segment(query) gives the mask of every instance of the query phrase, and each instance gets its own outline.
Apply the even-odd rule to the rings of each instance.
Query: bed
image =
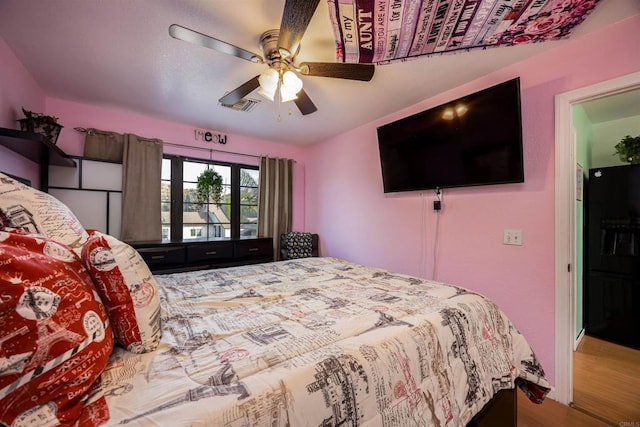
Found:
[[[532,401],[541,402],[550,387],[531,347],[499,308],[488,299],[469,290],[329,257],[296,259],[264,264],[153,276],[133,248],[99,232],[82,230],[73,220],[64,220],[65,226],[45,227],[38,217],[35,205],[8,203],[7,180],[0,176],[0,264],[2,344],[0,351],[0,422],[9,425],[37,425],[218,426],[457,426],[474,425],[503,392],[519,386]],[[15,230],[17,218],[24,218],[29,211],[28,227]],[[37,350],[50,334],[63,342],[50,341],[44,352]],[[45,299],[47,309],[35,315],[35,302]],[[56,202],[39,193],[38,205]]]

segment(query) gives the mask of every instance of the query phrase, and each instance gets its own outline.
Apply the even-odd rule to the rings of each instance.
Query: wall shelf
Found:
[[[76,163],[65,153],[55,145],[46,140],[43,136],[35,133],[5,128],[0,128],[0,145],[5,147],[14,152],[41,165],[51,165],[67,167],[76,167]]]
[[[54,144],[46,140],[44,136],[35,133],[6,128],[0,128],[0,146],[3,146],[19,155],[40,165],[40,189],[45,192],[48,192],[48,175],[49,165],[68,167],[76,167],[75,161]]]

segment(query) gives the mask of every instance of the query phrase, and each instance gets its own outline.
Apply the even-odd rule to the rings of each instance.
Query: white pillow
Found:
[[[52,196],[28,186],[0,173],[0,215],[5,219],[0,220],[0,227],[3,223],[11,227],[23,229],[29,232],[43,235],[51,239],[65,244],[75,249],[80,248],[89,236],[81,223],[68,207]]]

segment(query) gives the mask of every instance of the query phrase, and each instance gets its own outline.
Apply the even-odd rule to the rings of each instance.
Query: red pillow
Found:
[[[156,281],[145,262],[135,249],[111,236],[91,230],[89,239],[83,247],[81,256],[93,279],[96,288],[107,309],[117,341],[128,350],[134,353],[143,353],[155,350],[160,342],[161,334],[160,302],[157,290]]]
[[[0,331],[0,425],[73,425],[77,422],[84,426],[95,426],[109,419],[105,398],[97,391],[102,372],[113,349],[113,335],[105,310],[93,288],[90,277],[78,258],[69,247],[40,235],[28,234],[22,231],[0,231]]]

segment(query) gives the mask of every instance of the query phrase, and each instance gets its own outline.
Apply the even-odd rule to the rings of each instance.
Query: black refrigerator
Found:
[[[587,228],[586,245],[586,268],[584,294],[585,330],[587,334],[609,341],[634,348],[640,348],[640,165],[627,165],[623,166],[590,169],[587,186],[586,213]]]

